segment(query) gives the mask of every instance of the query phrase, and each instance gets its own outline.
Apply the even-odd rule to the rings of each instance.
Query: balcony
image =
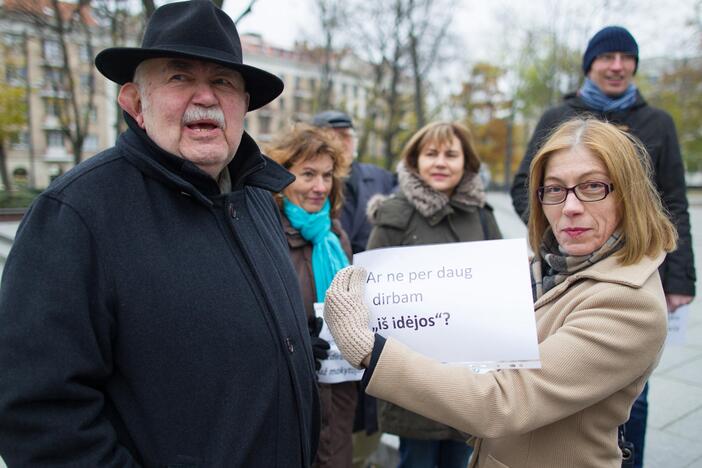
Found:
[[[45,162],[73,162],[73,155],[68,152],[65,148],[61,147],[54,147],[50,146],[46,148],[46,152],[43,158]]]
[[[63,127],[58,117],[53,115],[45,115],[44,118],[42,127],[46,130],[61,130]]]

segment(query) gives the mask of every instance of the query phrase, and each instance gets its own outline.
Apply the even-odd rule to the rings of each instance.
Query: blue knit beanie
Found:
[[[601,54],[613,52],[620,52],[633,55],[636,60],[636,64],[635,73],[638,66],[638,46],[634,38],[627,29],[619,26],[608,26],[596,33],[590,40],[583,56],[582,68],[585,75],[589,72],[592,62]]]

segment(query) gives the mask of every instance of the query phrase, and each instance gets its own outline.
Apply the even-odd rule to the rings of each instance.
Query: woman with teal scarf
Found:
[[[329,344],[317,336],[321,327],[321,319],[315,319],[314,302],[324,302],[325,293],[337,271],[349,265],[351,253],[350,243],[337,218],[342,206],[343,177],[347,174],[349,166],[344,157],[342,148],[333,136],[321,129],[300,124],[279,139],[267,149],[270,156],[296,176],[296,180],[278,195],[278,199],[283,225],[289,246],[291,259],[297,273],[309,323],[316,363],[325,358]],[[344,382],[335,384],[319,384],[321,405],[322,421],[319,446],[313,467],[352,467],[352,453],[351,437],[357,396],[357,382]]]

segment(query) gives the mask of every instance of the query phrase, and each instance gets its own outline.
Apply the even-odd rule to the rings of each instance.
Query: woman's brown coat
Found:
[[[345,382],[336,384],[319,384],[319,392],[322,419],[319,445],[316,458],[312,466],[316,468],[351,468],[352,450],[351,438],[358,391],[356,382]],[[293,228],[285,215],[281,213],[284,228],[290,250],[290,256],[300,284],[304,306],[309,320],[314,318],[314,304],[316,300],[316,289],[312,267],[312,244],[303,238],[297,229]],[[349,240],[338,220],[332,220],[332,230],[340,239],[343,248],[350,261],[351,255],[351,248]]]

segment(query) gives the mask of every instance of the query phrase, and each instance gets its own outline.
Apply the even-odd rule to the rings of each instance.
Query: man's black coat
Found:
[[[318,397],[306,319],[277,209],[269,191],[278,192],[292,180],[288,172],[263,156],[247,134],[229,167],[233,191],[222,195],[216,182],[188,161],[163,152],[131,121],[131,128],[119,138],[116,146],[81,164],[51,185],[35,202],[23,220],[5,268],[0,295],[0,452],[9,466],[124,467],[308,467],[314,458],[319,428]]]

